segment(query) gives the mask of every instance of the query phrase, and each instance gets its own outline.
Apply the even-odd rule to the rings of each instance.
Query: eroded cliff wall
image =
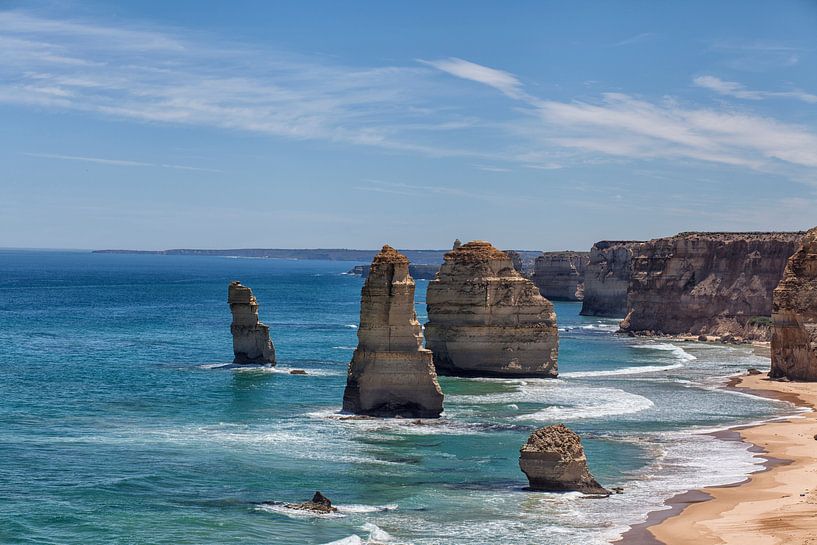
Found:
[[[732,336],[748,339],[767,340],[771,337],[772,292],[781,280],[788,259],[798,247],[804,233],[728,233],[686,232],[671,237],[651,240],[640,246],[633,260],[633,272],[628,292],[628,315],[621,324],[621,330],[639,333],[651,333]]]
[[[797,252],[789,259],[783,279],[774,291],[773,304],[772,366],[770,376],[774,378],[785,377],[794,380],[817,380],[817,227],[808,232]]]
[[[581,314],[586,316],[623,317],[627,315],[627,294],[632,274],[632,266],[633,258],[642,241],[601,241],[594,244],[590,251],[588,264],[584,276],[584,296]]]
[[[582,300],[584,293],[585,273],[589,257],[589,252],[563,251],[559,252],[545,252],[536,258],[533,272],[531,279],[539,290],[542,296],[550,300],[575,301]]]

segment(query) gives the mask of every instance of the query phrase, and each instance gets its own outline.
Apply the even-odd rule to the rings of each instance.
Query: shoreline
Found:
[[[719,545],[724,544],[757,545],[817,545],[817,411],[817,383],[779,382],[770,381],[765,375],[743,375],[731,379],[726,388],[790,402],[799,408],[809,408],[810,412],[747,426],[738,426],[715,435],[724,440],[736,440],[748,443],[757,456],[764,458],[763,469],[750,475],[741,482],[689,491],[669,498],[665,503],[670,508],[648,513],[647,521],[633,526],[614,543],[622,545]]]

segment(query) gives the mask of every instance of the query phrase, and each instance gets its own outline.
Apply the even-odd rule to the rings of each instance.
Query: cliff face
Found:
[[[257,301],[249,287],[241,285],[238,281],[233,281],[228,288],[228,302],[232,315],[231,333],[233,337],[234,356],[234,363],[242,364],[259,363],[276,363],[275,350],[269,336],[269,327],[259,321]]]
[[[448,253],[436,279],[430,282],[427,293],[428,322],[426,328],[427,347],[434,353],[434,363],[439,374],[459,376],[513,377],[553,377],[557,372],[558,338],[555,313],[551,303],[541,296],[534,284],[516,271],[510,258],[487,242],[475,241],[464,244]]]
[[[808,232],[797,252],[789,259],[783,279],[774,291],[773,314],[772,365],[770,376],[774,378],[785,377],[795,380],[817,380],[817,227]]]
[[[588,265],[584,277],[584,296],[581,315],[609,317],[624,317],[627,313],[627,294],[631,276],[633,256],[642,242],[636,241],[601,241],[594,244],[590,252]]]
[[[652,240],[641,245],[633,261],[633,273],[628,295],[628,315],[620,326],[623,331],[677,334],[733,335],[749,339],[769,340],[771,333],[768,325],[772,310],[772,292],[782,278],[786,262],[796,249],[803,233],[682,233],[672,237]]]
[[[535,260],[534,270],[531,279],[539,290],[542,296],[550,300],[577,301],[583,299],[585,287],[585,273],[589,256],[589,252],[581,252],[565,251],[563,252],[545,252]]]
[[[398,416],[416,418],[438,417],[442,411],[443,395],[438,383],[431,352],[422,348],[423,337],[414,306],[415,282],[409,274],[409,260],[390,246],[385,246],[373,260],[369,274],[362,289],[360,323],[358,330],[358,344],[349,367],[343,401],[343,409],[348,412],[376,416]]]

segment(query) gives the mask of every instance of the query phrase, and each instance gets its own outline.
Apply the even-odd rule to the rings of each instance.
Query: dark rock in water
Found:
[[[307,375],[307,373],[305,370],[299,369],[293,369],[289,371],[290,374],[295,375]]]
[[[616,494],[623,494],[624,492],[624,488],[622,487],[614,487],[610,489]]]
[[[579,491],[586,494],[603,495],[611,495],[610,491],[602,487],[589,472],[587,461],[579,436],[563,424],[559,424],[538,429],[532,433],[527,442],[520,450],[519,465],[530,481],[530,489],[540,491]]]
[[[747,374],[750,375],[758,375],[763,374],[758,369],[754,368],[751,368],[747,369]]]
[[[231,333],[233,337],[234,363],[239,364],[276,364],[275,350],[269,335],[269,327],[259,321],[258,310],[259,306],[251,288],[242,285],[236,280],[228,286],[228,302],[232,315]]]
[[[285,504],[286,508],[298,510],[311,511],[319,513],[329,513],[336,512],[337,508],[333,506],[329,499],[322,495],[320,491],[316,491],[311,500],[306,502],[291,504]]]
[[[697,338],[697,340],[701,342],[705,342],[708,341],[708,337],[705,335],[699,335]]]

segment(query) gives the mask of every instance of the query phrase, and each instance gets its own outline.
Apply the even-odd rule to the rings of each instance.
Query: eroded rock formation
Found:
[[[399,416],[415,418],[437,418],[442,411],[443,395],[438,383],[431,352],[421,347],[423,338],[420,324],[417,320],[414,305],[415,282],[409,274],[409,260],[387,244],[374,259],[361,294],[360,325],[358,329],[358,344],[349,367],[342,408],[349,412],[374,416]]]
[[[250,288],[242,285],[237,281],[233,281],[228,288],[228,301],[232,315],[231,333],[233,338],[234,358],[234,363],[241,364],[261,363],[274,365],[276,361],[274,347],[270,339],[268,326],[259,321],[258,311],[259,305]]]
[[[789,260],[782,280],[774,291],[773,312],[772,360],[770,376],[774,378],[786,377],[793,380],[817,381],[817,227],[806,234],[799,249]]]
[[[535,260],[534,270],[531,279],[539,290],[542,296],[550,300],[575,301],[581,300],[584,295],[585,272],[589,256],[588,252],[561,251],[563,252],[545,252]]]
[[[627,295],[632,273],[632,264],[634,255],[638,248],[644,242],[636,241],[601,241],[594,244],[590,251],[589,262],[584,277],[584,296],[581,313],[586,316],[623,317],[627,315]]]
[[[542,297],[534,284],[515,270],[510,258],[487,242],[474,240],[447,253],[437,278],[429,283],[427,294],[428,321],[425,332],[428,347],[434,354],[434,363],[439,374],[457,376],[511,377],[554,377],[557,373],[558,337],[555,312],[550,302]]]
[[[534,431],[520,451],[519,466],[528,478],[530,489],[545,491],[578,491],[588,494],[602,494],[609,495],[611,492],[602,487],[589,472],[585,453],[578,435],[562,424],[540,428]]]
[[[628,294],[628,315],[621,324],[621,330],[637,333],[712,335],[730,338],[769,340],[771,333],[769,325],[772,311],[772,292],[781,279],[788,259],[797,248],[804,233],[717,233],[689,232],[666,238],[652,240],[641,245],[633,261],[633,272]]]

